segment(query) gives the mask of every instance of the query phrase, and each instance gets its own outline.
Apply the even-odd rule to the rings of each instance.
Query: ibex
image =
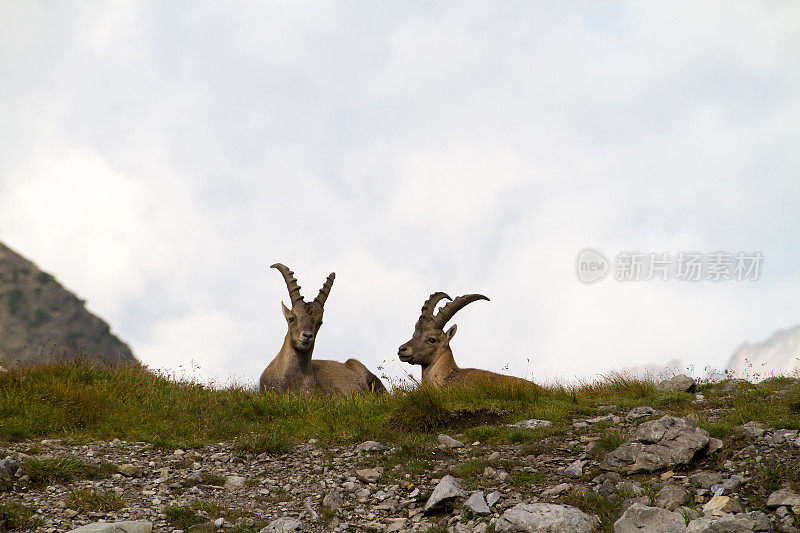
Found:
[[[478,294],[470,294],[457,297],[453,300],[446,293],[436,292],[424,303],[411,340],[399,347],[398,353],[400,361],[422,366],[422,383],[443,387],[471,385],[482,382],[506,384],[534,385],[529,381],[516,377],[499,374],[485,370],[470,368],[463,369],[458,367],[449,344],[458,329],[455,324],[445,332],[443,328],[455,313],[470,303],[479,300],[490,300],[485,296]],[[444,306],[434,315],[436,305],[443,299],[452,300]]]
[[[320,290],[318,296],[311,302],[305,302],[300,292],[300,288],[290,269],[283,264],[277,263],[270,266],[280,271],[285,281],[289,292],[292,308],[288,309],[282,302],[283,313],[288,325],[288,330],[282,347],[279,353],[263,372],[260,378],[260,390],[275,389],[283,391],[294,391],[319,392],[331,394],[376,391],[382,393],[386,390],[381,381],[360,362],[352,358],[343,363],[327,360],[312,360],[315,338],[322,324],[324,306],[335,278],[335,273],[330,274]]]

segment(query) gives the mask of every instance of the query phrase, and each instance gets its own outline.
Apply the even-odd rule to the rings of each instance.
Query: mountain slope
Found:
[[[32,262],[0,243],[0,364],[7,366],[62,360],[73,360],[80,356],[90,360],[107,363],[136,361],[129,347],[110,332],[108,324],[85,309],[85,303],[57,282],[53,276],[42,271]]]
[[[763,377],[767,377],[771,374],[783,374],[790,375],[800,370],[800,324],[792,328],[784,330],[779,330],[766,340],[750,344],[746,342],[734,352],[728,365],[728,369],[739,375],[745,375],[755,373]]]

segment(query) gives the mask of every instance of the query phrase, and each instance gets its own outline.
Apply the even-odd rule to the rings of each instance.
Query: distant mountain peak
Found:
[[[108,324],[85,308],[85,302],[63,287],[52,275],[42,271],[35,264],[0,242],[0,365],[7,367],[16,365],[40,363],[81,358],[107,363],[136,361],[131,349],[111,332]]]
[[[765,378],[771,375],[790,375],[800,371],[800,324],[791,328],[778,330],[764,341],[752,343],[745,343],[735,350],[728,365],[728,369],[738,376],[745,376],[754,375],[758,377]]]

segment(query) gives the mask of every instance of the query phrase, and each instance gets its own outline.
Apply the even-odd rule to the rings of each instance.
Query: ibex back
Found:
[[[322,324],[324,306],[330,292],[335,276],[334,272],[330,274],[314,300],[310,302],[305,302],[300,292],[300,288],[290,269],[282,264],[278,263],[271,266],[281,272],[288,288],[292,309],[281,303],[288,328],[282,348],[278,354],[263,372],[260,379],[260,390],[274,389],[284,391],[301,391],[331,394],[375,391],[382,392],[386,390],[381,381],[361,363],[353,358],[344,363],[328,360],[312,360],[312,356],[316,337]]]
[[[422,383],[443,387],[474,385],[483,382],[504,384],[536,386],[532,382],[516,377],[473,368],[458,368],[449,344],[458,329],[455,324],[446,331],[443,330],[444,326],[460,309],[477,300],[490,300],[485,296],[478,294],[470,294],[457,297],[453,300],[444,292],[436,292],[430,296],[423,306],[412,339],[399,347],[398,356],[401,361],[422,366]],[[443,299],[451,300],[435,314],[436,305]]]

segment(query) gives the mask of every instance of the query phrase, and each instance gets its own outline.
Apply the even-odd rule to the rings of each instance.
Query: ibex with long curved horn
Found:
[[[468,294],[451,299],[446,293],[437,292],[432,294],[422,307],[421,314],[416,324],[412,339],[399,347],[398,353],[400,361],[422,366],[422,383],[445,387],[470,385],[482,382],[533,385],[531,382],[517,377],[499,374],[485,370],[470,368],[463,369],[458,367],[449,344],[458,329],[455,324],[446,331],[442,330],[447,323],[460,309],[477,300],[490,300],[485,296],[478,294]],[[444,299],[451,300],[434,315],[437,304]]]
[[[277,263],[270,267],[280,271],[287,285],[292,307],[288,309],[282,302],[283,313],[287,321],[288,329],[283,345],[279,353],[263,372],[260,378],[260,390],[275,389],[285,391],[290,390],[313,391],[331,394],[374,391],[379,392],[386,390],[381,381],[361,363],[353,358],[343,363],[327,360],[312,360],[315,338],[322,324],[324,307],[336,275],[331,272],[317,296],[312,302],[305,302],[300,292],[300,288],[291,270],[283,264]]]

